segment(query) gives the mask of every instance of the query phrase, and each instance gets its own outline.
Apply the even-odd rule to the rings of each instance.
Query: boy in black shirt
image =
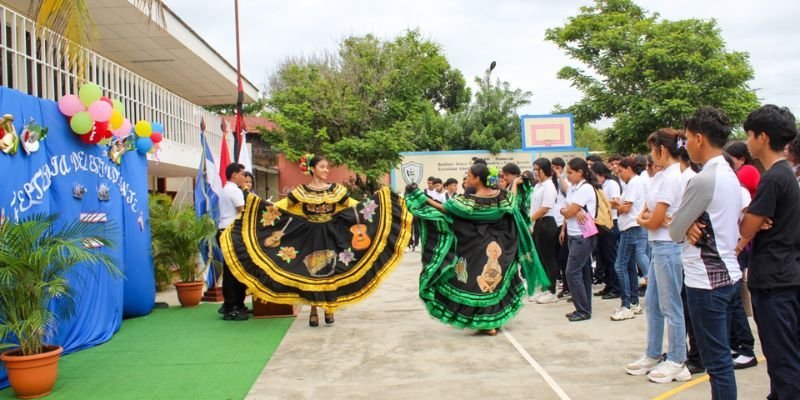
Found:
[[[759,159],[767,170],[762,175],[754,197],[740,226],[740,234],[742,238],[737,246],[737,255],[752,238],[748,284],[751,294],[754,314],[770,378],[770,393],[767,399],[778,400],[800,398],[800,305],[800,237],[797,233],[797,228],[800,224],[800,190],[791,167],[783,157],[782,151],[787,143],[797,136],[795,118],[787,108],[780,108],[774,105],[765,105],[750,114],[744,124],[744,129],[748,134],[747,145],[752,156]]]

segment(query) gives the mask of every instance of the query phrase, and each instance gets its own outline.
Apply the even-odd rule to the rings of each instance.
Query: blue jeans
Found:
[[[686,360],[686,333],[682,301],[680,296],[682,281],[681,244],[669,241],[651,241],[651,248],[652,253],[650,268],[648,272],[648,286],[646,294],[647,319],[648,325],[646,355],[651,358],[658,358],[662,355],[663,343],[664,324],[666,320],[668,335],[668,345],[667,360],[680,364]]]
[[[695,337],[703,364],[707,370],[710,379],[712,399],[717,400],[737,399],[737,390],[732,358],[730,352],[727,312],[728,306],[735,294],[740,289],[741,281],[736,284],[709,290],[686,287],[686,296]]]
[[[650,262],[647,252],[647,233],[645,229],[638,227],[633,227],[621,232],[620,237],[615,265],[615,269],[619,284],[621,299],[621,305],[628,308],[633,304],[639,304],[638,276],[636,264],[648,266]],[[645,272],[648,267],[644,267]]]
[[[568,241],[569,253],[566,270],[566,278],[568,282],[576,312],[584,316],[591,316],[592,310],[591,300],[592,294],[592,278],[591,255],[597,242],[597,234],[589,238],[584,238],[580,236],[569,236]]]

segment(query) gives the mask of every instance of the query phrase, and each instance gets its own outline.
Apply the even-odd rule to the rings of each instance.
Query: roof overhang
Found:
[[[98,31],[98,38],[93,47],[94,51],[197,105],[236,104],[237,94],[237,70],[164,4],[164,25],[160,26],[147,10],[140,9],[129,0],[86,0]],[[244,103],[254,102],[258,97],[258,88],[243,77]],[[25,15],[29,14],[30,0],[0,0]],[[232,41],[235,35],[231,32]]]

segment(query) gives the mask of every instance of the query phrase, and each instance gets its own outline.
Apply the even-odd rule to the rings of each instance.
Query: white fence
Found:
[[[200,150],[199,134],[201,118],[205,120],[207,138],[214,154],[219,154],[222,135],[220,117],[88,49],[80,48],[83,60],[80,66],[72,64],[61,47],[61,41],[50,39],[56,34],[52,32],[43,33],[32,20],[0,5],[0,21],[5,29],[0,30],[0,84],[42,98],[56,100],[65,94],[72,93],[76,94],[81,83],[78,79],[78,67],[83,68],[87,79],[103,87],[108,96],[120,100],[125,106],[125,116],[133,122],[142,119],[161,122],[165,129],[165,141],[194,150]],[[232,143],[230,135],[227,140]]]

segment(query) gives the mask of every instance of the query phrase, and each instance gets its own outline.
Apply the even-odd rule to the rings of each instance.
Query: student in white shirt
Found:
[[[558,299],[556,292],[556,284],[559,273],[557,258],[559,230],[556,218],[558,214],[556,203],[558,196],[556,187],[557,179],[553,174],[550,161],[545,158],[538,158],[533,165],[533,175],[537,183],[533,190],[530,216],[533,223],[533,238],[540,260],[544,267],[551,285],[548,291],[535,296],[534,300],[540,304],[555,303]]]
[[[242,210],[245,203],[243,191],[240,187],[245,185],[245,167],[238,163],[230,163],[225,170],[227,181],[222,190],[219,200],[219,206],[220,214],[217,237],[218,242],[222,232],[232,224]],[[236,279],[231,272],[227,264],[223,261],[223,280],[222,285],[224,302],[223,307],[223,320],[240,321],[249,319],[244,303],[246,295],[246,286]]]
[[[742,274],[739,267],[736,251],[739,235],[738,219],[741,213],[741,190],[737,176],[723,157],[722,150],[732,130],[728,117],[720,110],[710,107],[702,107],[686,123],[686,150],[693,161],[703,165],[702,171],[690,180],[681,202],[681,207],[673,216],[669,230],[672,239],[683,243],[682,258],[685,274],[686,299],[696,340],[701,357],[710,377],[712,399],[718,400],[738,398],[733,362],[730,353],[728,307],[740,289]],[[692,236],[687,239],[688,232],[695,228],[704,232],[701,241]]]
[[[671,239],[665,225],[680,206],[682,193],[680,169],[678,161],[679,149],[679,134],[675,129],[663,128],[650,135],[648,139],[652,158],[660,170],[651,180],[645,207],[637,219],[637,223],[648,231],[648,236],[651,243],[651,265],[648,272],[648,286],[645,299],[647,311],[647,347],[645,355],[636,361],[626,366],[626,373],[633,375],[641,375],[648,374],[650,380],[657,383],[669,383],[674,380],[683,381],[691,379],[691,375],[684,363],[686,359],[686,331],[683,307],[680,294],[683,280],[683,271],[680,256],[682,246]],[[661,363],[661,359],[665,322],[668,334],[668,346],[667,359]]]
[[[556,221],[560,233],[564,224],[564,217],[558,211],[567,206],[566,199],[566,195],[570,186],[566,178],[566,163],[561,157],[556,157],[551,160],[551,164],[553,175],[557,178],[553,181],[556,183],[557,197],[555,208],[556,212]],[[569,253],[568,248],[568,242],[560,238],[557,256],[560,277],[562,281],[562,289],[557,296],[559,299],[564,298],[570,298],[571,294],[568,283],[566,279],[566,266]]]
[[[567,195],[567,206],[560,210],[566,221],[561,231],[561,240],[567,238],[569,249],[566,272],[566,279],[569,283],[575,311],[567,315],[568,320],[572,322],[587,320],[591,318],[592,309],[591,300],[592,279],[591,256],[597,242],[597,234],[587,237],[583,236],[581,225],[588,221],[587,215],[594,219],[596,215],[597,200],[594,187],[599,187],[585,160],[578,158],[572,158],[567,165],[567,178],[572,185]]]
[[[620,297],[619,290],[619,285],[615,270],[615,263],[617,256],[617,248],[619,239],[618,216],[618,212],[612,205],[618,202],[621,195],[621,187],[617,179],[612,173],[610,169],[602,162],[594,162],[591,167],[592,172],[603,189],[601,189],[612,206],[611,213],[613,225],[611,231],[601,231],[598,238],[596,257],[595,280],[601,282],[606,286],[594,295],[598,296],[602,296],[602,299],[614,299]]]
[[[619,216],[618,222],[621,233],[615,263],[615,271],[619,281],[621,305],[611,316],[611,320],[620,321],[633,318],[637,314],[642,314],[642,309],[639,303],[639,290],[637,268],[637,263],[646,277],[650,262],[647,250],[647,231],[636,222],[636,218],[644,208],[646,200],[646,193],[643,180],[636,172],[637,168],[636,161],[632,158],[627,158],[620,161],[618,172],[621,180],[627,184],[619,201],[615,206]]]

